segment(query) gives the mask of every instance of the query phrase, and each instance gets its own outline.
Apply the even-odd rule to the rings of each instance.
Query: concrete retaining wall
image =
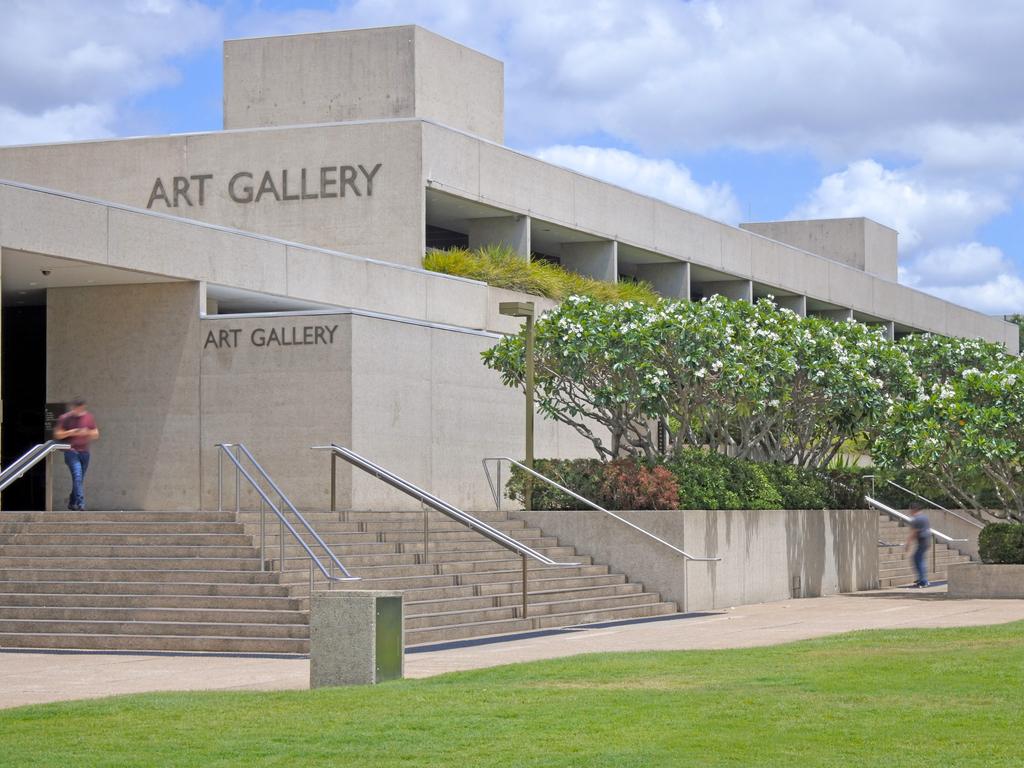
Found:
[[[721,556],[721,562],[688,562],[679,554],[610,517],[595,511],[518,511],[511,513],[566,543],[655,590],[687,610],[703,610],[799,597],[811,597],[875,588],[878,580],[878,514],[865,510],[751,510],[691,511],[668,510],[620,512],[616,513],[694,556]]]
[[[956,598],[1011,598],[1024,599],[1024,565],[1001,564],[963,563],[949,566],[948,575],[948,596]]]

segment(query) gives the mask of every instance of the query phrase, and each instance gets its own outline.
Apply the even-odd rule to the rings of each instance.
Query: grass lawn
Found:
[[[0,765],[9,766],[413,766],[788,766],[929,766],[1024,766],[1024,621],[1000,626],[946,630],[874,631],[759,649],[594,655],[391,683],[371,688],[323,689],[314,692],[149,694],[0,711]]]

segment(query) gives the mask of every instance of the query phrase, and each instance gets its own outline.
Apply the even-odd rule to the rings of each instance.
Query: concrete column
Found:
[[[885,321],[881,323],[872,323],[872,325],[878,326],[883,328],[885,333],[885,338],[891,341],[895,341],[895,325],[893,321]]]
[[[490,245],[504,245],[509,247],[525,259],[529,260],[531,251],[530,232],[530,217],[523,215],[488,217],[468,220],[468,236],[470,250]]]
[[[839,322],[847,321],[853,319],[853,309],[838,309],[836,310],[817,310],[813,311],[813,315],[820,317],[833,320]]]
[[[753,303],[753,284],[751,280],[726,280],[705,283],[703,284],[704,294],[707,298],[714,295],[721,295],[733,300],[741,300]]]
[[[402,591],[360,590],[315,591],[311,596],[310,613],[310,687],[370,684],[401,678],[404,673],[404,641]]]
[[[582,275],[607,282],[618,282],[617,241],[600,241],[598,242],[584,242],[562,243],[560,253],[561,265],[567,269]]]
[[[690,300],[690,264],[686,262],[663,262],[651,264],[641,264],[637,266],[636,277],[650,283],[660,295],[672,299]]]
[[[776,306],[782,309],[788,309],[794,312],[801,317],[806,317],[807,313],[806,301],[807,302],[806,296],[776,296],[774,299]]]

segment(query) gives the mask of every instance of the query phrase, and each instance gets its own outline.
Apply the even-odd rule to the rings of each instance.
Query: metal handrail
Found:
[[[971,525],[980,529],[985,527],[984,524],[973,518],[960,514],[941,505],[887,478],[884,482],[908,494],[929,505],[929,507],[937,509],[947,513]],[[871,479],[872,483],[872,488],[874,488],[875,475],[864,475],[864,479]]]
[[[327,580],[329,589],[335,582],[361,580],[349,572],[315,530],[254,457],[243,443],[218,443],[218,510],[223,511],[223,456],[227,455],[236,468],[235,489],[235,512],[240,512],[240,478],[244,477],[260,498],[260,571],[266,570],[264,505],[270,508],[279,519],[279,533],[278,538],[280,571],[285,571],[285,544],[284,529],[288,530],[309,557],[310,597],[314,586],[314,565]],[[303,526],[328,556],[328,565],[324,564],[257,481],[242,464],[238,454],[240,450],[262,478],[278,496],[280,501],[301,522]],[[344,576],[334,576],[335,566]]]
[[[328,450],[332,457],[332,509],[335,501],[333,490],[335,486],[336,456],[405,494],[417,500],[422,504],[456,521],[506,549],[514,552],[522,558],[522,617],[527,618],[527,558],[532,559],[546,566],[571,567],[581,565],[577,562],[559,562],[528,546],[393,473],[372,461],[345,447],[333,444],[312,446],[312,450]],[[429,533],[427,512],[424,512],[424,563],[427,558],[427,546]]]
[[[501,487],[500,478],[500,471],[501,461],[506,461],[518,467],[524,471],[595,510],[605,514],[628,526],[643,535],[665,546],[683,556],[687,561],[710,562],[718,562],[723,559],[717,556],[713,557],[706,557],[694,556],[664,540],[643,528],[589,500],[542,474],[509,457],[489,457],[482,460],[483,467],[487,481],[496,504],[496,508],[500,510]],[[497,484],[493,481],[487,463],[492,461],[496,463],[496,476]]]
[[[70,445],[52,439],[34,446],[0,472],[0,493],[42,460],[46,459],[45,502],[45,511],[52,511],[52,484],[53,480],[52,463],[52,455],[56,452],[70,450]]]
[[[870,496],[865,496],[865,500],[869,506],[883,512],[896,519],[906,523],[911,523],[913,518],[877,500]],[[966,538],[953,538],[939,531],[934,528],[930,528],[931,535],[938,540],[948,543],[960,543],[969,542],[970,540]]]

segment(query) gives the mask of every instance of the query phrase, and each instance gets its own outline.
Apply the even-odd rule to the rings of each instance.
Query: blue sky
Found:
[[[894,3],[871,0],[595,0],[591,2],[464,0],[6,0],[0,4],[0,28],[10,31],[0,49],[0,145],[217,129],[221,126],[221,41],[225,38],[416,23],[506,62],[506,138],[509,145],[726,221],[866,215],[900,230],[901,281],[992,314],[1024,311],[1024,45],[1024,3],[995,0],[977,4],[939,0]]]

